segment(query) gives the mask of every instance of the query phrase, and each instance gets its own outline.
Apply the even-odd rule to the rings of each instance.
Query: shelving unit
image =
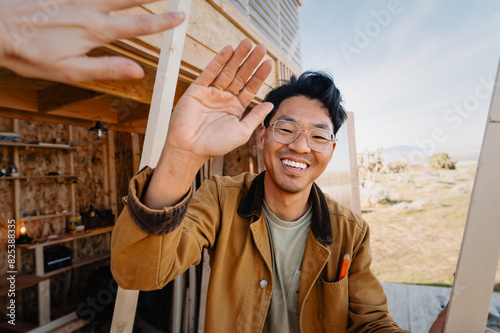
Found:
[[[19,223],[16,223],[16,234],[18,234],[21,223],[29,220],[43,223],[55,218],[68,217],[76,214],[76,204],[75,194],[78,177],[75,173],[74,153],[79,149],[73,145],[53,143],[42,143],[4,142],[0,141],[0,147],[9,151],[11,162],[16,165],[20,174],[16,176],[0,177],[0,181],[12,182],[12,190],[14,214],[14,219]],[[102,248],[97,254],[91,253],[84,254],[80,249],[82,239],[105,234],[106,243],[110,244],[111,228],[74,235],[65,234],[52,238],[37,239],[33,244],[16,244],[16,291],[30,287],[37,286],[38,300],[38,332],[52,331],[52,326],[64,324],[77,318],[74,312],[51,321],[51,309],[50,284],[51,278],[64,272],[110,258],[110,251]],[[63,207],[68,208],[61,212],[50,212],[50,207],[35,207],[45,210],[46,214],[25,216],[22,212],[23,204],[21,200],[22,190],[31,181],[35,181],[39,184],[52,183],[58,186],[63,185],[71,185],[70,194],[67,198],[68,206],[63,202]],[[25,150],[41,150],[59,150],[69,154],[62,157],[66,165],[66,174],[55,175],[43,174],[44,170],[38,171],[38,175],[26,174],[21,156]],[[63,244],[72,249],[72,265],[48,272],[44,272],[44,249],[57,244]],[[21,267],[22,257],[29,253],[34,254],[35,264],[35,272],[26,274]],[[0,294],[6,294],[10,287],[6,276],[2,276],[0,282]],[[16,118],[13,123],[13,131],[18,133],[19,123]],[[72,141],[73,133],[70,125],[68,135],[68,141]]]
[[[16,246],[16,258],[21,263],[23,252],[33,250],[35,251],[35,263],[36,271],[32,274],[16,274],[16,291],[36,285],[38,288],[38,319],[41,331],[52,324],[50,309],[50,277],[79,267],[110,258],[110,253],[107,252],[83,258],[79,258],[78,253],[78,240],[99,235],[106,234],[108,244],[111,236],[112,227],[108,227],[100,230],[74,235],[65,234],[61,235],[56,238],[46,238],[34,240],[38,243],[26,244],[20,244]],[[72,242],[73,254],[74,259],[71,265],[66,267],[49,272],[44,272],[44,248],[48,246]],[[5,276],[0,277],[0,294],[4,294],[8,292],[9,288],[9,283]],[[74,313],[55,320],[62,325],[61,320],[68,317],[68,322],[74,320]]]
[[[71,211],[67,213],[55,214],[47,214],[31,216],[31,220],[38,220],[63,216],[76,215],[75,202],[75,183],[78,179],[78,176],[74,174],[75,170],[74,167],[73,152],[76,152],[78,148],[72,145],[55,143],[50,143],[42,142],[38,143],[8,142],[0,141],[0,147],[7,147],[12,149],[12,162],[17,167],[21,174],[18,176],[8,176],[0,177],[1,180],[14,182],[13,190],[14,202],[15,221],[25,221],[28,219],[21,214],[22,205],[20,201],[21,194],[21,187],[22,183],[34,180],[41,180],[45,179],[53,181],[57,183],[71,185],[71,195],[70,197]],[[70,153],[69,159],[70,171],[71,175],[28,175],[22,174],[22,167],[20,166],[19,149],[53,149],[62,150]],[[19,124],[15,119],[13,131],[17,133]],[[73,138],[73,134],[70,126],[68,138],[70,142]],[[19,224],[16,224],[16,234],[18,234]]]

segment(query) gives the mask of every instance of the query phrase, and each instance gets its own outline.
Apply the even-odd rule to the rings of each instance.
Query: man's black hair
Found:
[[[285,99],[296,96],[303,96],[310,99],[316,99],[320,101],[328,111],[330,117],[334,126],[334,134],[336,134],[347,117],[345,110],[342,104],[342,98],[338,89],[335,85],[333,79],[329,74],[322,72],[316,72],[308,71],[303,73],[297,79],[294,75],[282,85],[270,91],[265,98],[264,102],[270,102],[274,105],[273,109],[264,120],[264,126],[269,126],[270,121],[278,109],[280,105]]]

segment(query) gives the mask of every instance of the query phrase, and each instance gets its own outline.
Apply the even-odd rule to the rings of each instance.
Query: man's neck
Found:
[[[305,214],[310,207],[309,198],[310,190],[304,190],[299,193],[286,193],[282,191],[274,191],[265,189],[264,190],[264,198],[268,207],[279,219],[292,222],[297,220]]]

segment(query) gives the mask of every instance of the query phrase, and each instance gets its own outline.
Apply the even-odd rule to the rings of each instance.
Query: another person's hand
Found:
[[[448,304],[438,315],[435,321],[431,327],[429,331],[429,333],[441,333],[444,331],[446,316],[448,308]],[[484,333],[496,333],[496,332],[486,327]]]
[[[142,78],[144,73],[141,67],[132,60],[117,56],[103,57],[87,57],[86,55],[90,50],[122,38],[127,38],[155,33],[178,26],[184,19],[184,13],[168,13],[157,15],[115,16],[108,15],[111,11],[129,8],[155,0],[64,0],[50,1],[28,0],[1,0],[0,23],[0,67],[5,67],[23,76],[63,82],[79,82],[93,80],[134,79]]]

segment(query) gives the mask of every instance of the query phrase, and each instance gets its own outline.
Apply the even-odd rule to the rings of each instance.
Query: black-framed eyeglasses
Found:
[[[285,144],[290,144],[294,142],[303,131],[306,135],[309,148],[318,152],[323,152],[328,150],[337,140],[332,132],[325,129],[315,128],[308,130],[302,129],[294,122],[286,120],[278,120],[269,125],[273,127],[273,136],[276,141]]]

